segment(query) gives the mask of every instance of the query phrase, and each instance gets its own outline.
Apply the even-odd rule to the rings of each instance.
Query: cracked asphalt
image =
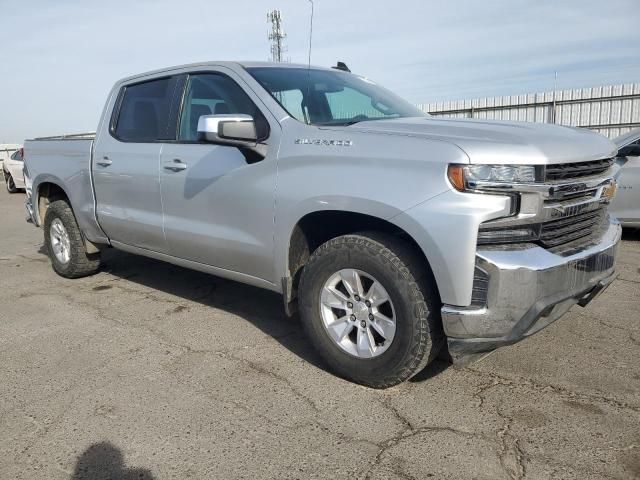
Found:
[[[405,384],[382,392],[351,384],[327,372],[303,336],[297,320],[285,318],[279,295],[117,251],[106,252],[102,271],[88,279],[68,280],[55,276],[42,249],[42,231],[24,222],[23,195],[1,192],[0,199],[0,479],[233,479],[237,478],[484,479],[586,479],[640,478],[640,232],[625,232],[618,265],[619,279],[586,309],[574,307],[569,314],[527,341],[498,351],[480,362],[459,370],[439,361]]]

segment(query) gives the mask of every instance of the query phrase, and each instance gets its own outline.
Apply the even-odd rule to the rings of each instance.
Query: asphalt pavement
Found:
[[[114,250],[106,252],[100,273],[77,281],[55,275],[43,250],[43,231],[24,221],[24,195],[0,192],[0,479],[276,479],[338,478],[351,479],[587,479],[640,478],[640,232],[625,232],[618,265],[619,278],[585,310],[577,306],[554,324],[528,340],[500,350],[478,363],[457,369],[439,360],[406,384],[381,392],[349,383],[327,371],[302,334],[298,320],[285,317],[280,296],[273,293]]]

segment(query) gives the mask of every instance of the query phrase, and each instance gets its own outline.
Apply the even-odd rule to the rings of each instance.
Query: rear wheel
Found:
[[[79,228],[72,210],[65,200],[56,200],[50,204],[45,216],[44,227],[44,239],[46,248],[54,270],[60,275],[67,278],[76,278],[90,275],[96,272],[100,265],[100,253],[88,254]]]
[[[6,172],[4,174],[7,191],[10,193],[14,193],[18,192],[18,188],[17,188],[13,179],[10,173]]]
[[[299,288],[301,318],[308,335],[320,354],[333,370],[343,377],[374,388],[386,388],[407,380],[424,368],[437,354],[444,338],[439,317],[439,298],[426,262],[405,242],[394,236],[376,233],[340,236],[325,243],[314,252],[304,269]]]

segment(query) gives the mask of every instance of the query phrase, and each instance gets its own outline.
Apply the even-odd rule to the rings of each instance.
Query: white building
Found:
[[[588,128],[599,132],[610,138],[616,137],[640,126],[640,83],[613,85],[579,89],[555,91],[499,97],[437,102],[417,105],[424,111],[436,116],[441,116],[553,123]]]

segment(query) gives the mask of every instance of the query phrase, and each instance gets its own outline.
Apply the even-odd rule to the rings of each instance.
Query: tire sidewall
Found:
[[[363,237],[355,237],[354,248],[331,248],[319,256],[305,271],[301,285],[303,289],[299,294],[301,301],[301,315],[305,328],[319,344],[319,352],[332,368],[342,375],[367,380],[381,379],[401,370],[414,358],[421,360],[422,356],[428,354],[430,345],[427,341],[420,352],[420,342],[416,342],[416,337],[421,334],[420,330],[429,314],[426,303],[413,279],[407,278],[403,272],[386,257],[376,254],[366,245],[372,241]],[[320,297],[322,289],[331,275],[344,268],[358,269],[374,277],[386,290],[393,304],[396,321],[396,331],[392,343],[386,351],[376,357],[364,359],[353,356],[341,349],[330,337],[324,325],[320,309]]]
[[[11,174],[5,172],[4,176],[5,178],[5,184],[6,188],[9,193],[16,193],[17,189],[14,182],[12,177]]]
[[[47,210],[45,217],[44,228],[44,236],[46,249],[55,271],[63,276],[67,276],[71,274],[74,265],[77,260],[78,251],[73,241],[74,235],[74,230],[78,229],[70,209],[64,201],[56,201],[51,204]],[[67,263],[63,263],[58,260],[53,251],[51,243],[51,225],[56,218],[60,220],[67,231],[70,239],[70,258]]]

